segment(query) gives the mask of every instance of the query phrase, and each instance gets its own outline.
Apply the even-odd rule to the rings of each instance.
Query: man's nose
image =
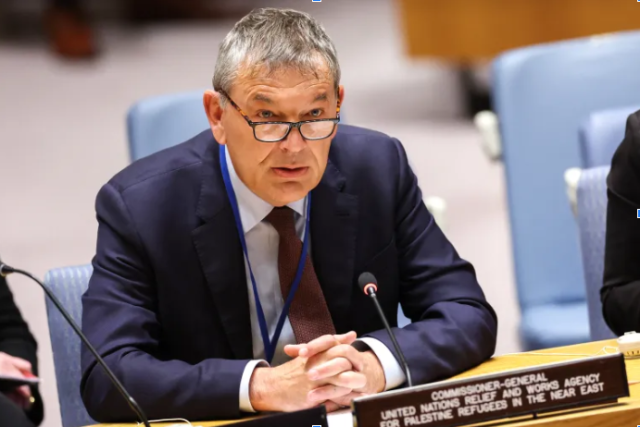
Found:
[[[302,136],[299,128],[292,128],[290,132],[284,140],[280,144],[280,148],[284,150],[292,153],[296,153],[302,151],[306,146],[307,142]]]

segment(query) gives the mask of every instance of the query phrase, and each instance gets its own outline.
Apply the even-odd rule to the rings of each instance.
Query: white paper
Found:
[[[353,416],[349,408],[344,410],[338,411],[331,413],[327,414],[328,427],[353,427]]]

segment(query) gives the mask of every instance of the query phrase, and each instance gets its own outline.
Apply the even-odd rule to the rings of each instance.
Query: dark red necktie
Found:
[[[292,301],[288,316],[298,344],[306,343],[320,336],[328,334],[335,334],[335,329],[318,279],[309,255],[307,254],[300,284]],[[295,276],[302,251],[302,242],[296,233],[294,219],[294,211],[287,207],[275,208],[266,218],[268,222],[272,224],[279,234],[278,266],[281,289],[284,301],[286,301]]]

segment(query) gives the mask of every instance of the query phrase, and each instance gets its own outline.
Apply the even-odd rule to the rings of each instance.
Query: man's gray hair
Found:
[[[312,73],[318,77],[318,58],[323,58],[334,81],[336,92],[338,88],[341,74],[335,46],[320,23],[305,13],[289,9],[263,8],[254,10],[239,21],[227,35],[220,46],[213,79],[213,86],[216,91],[229,94],[232,85],[241,71],[250,73],[264,70],[268,73],[294,66],[303,73]]]

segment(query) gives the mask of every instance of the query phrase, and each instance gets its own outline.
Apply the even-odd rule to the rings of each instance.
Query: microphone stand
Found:
[[[389,335],[395,349],[398,355],[403,366],[403,369],[405,374],[408,387],[412,387],[413,386],[409,368],[402,351],[397,341],[394,333],[393,333],[384,313],[379,303],[374,287],[373,286],[366,289],[367,295],[371,297],[382,321]]]

